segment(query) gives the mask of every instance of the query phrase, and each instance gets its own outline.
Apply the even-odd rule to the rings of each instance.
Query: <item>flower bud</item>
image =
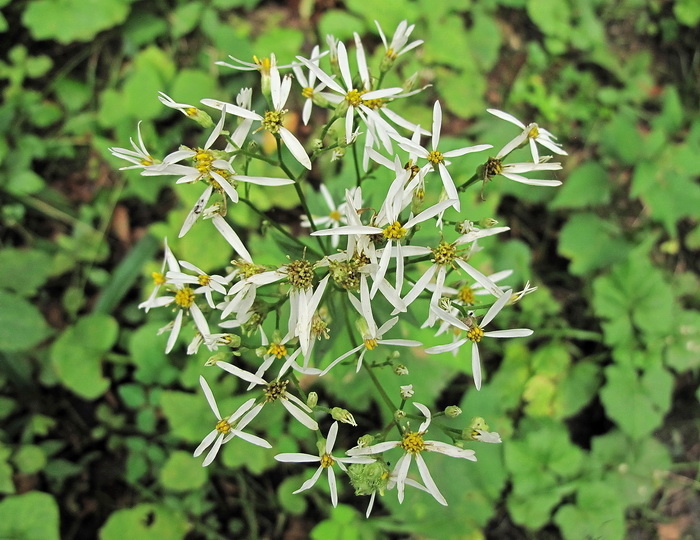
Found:
[[[479,221],[479,225],[484,228],[491,228],[498,224],[498,221],[492,218],[485,218]]]
[[[388,466],[382,461],[375,461],[374,463],[366,464],[353,464],[348,469],[348,474],[356,495],[370,495],[376,492],[383,494],[390,477],[390,471]]]
[[[394,414],[394,419],[398,421],[406,417],[407,415],[405,411],[401,410],[397,410]]]
[[[225,362],[227,357],[227,353],[221,352],[213,355],[205,362],[205,366],[212,366],[216,364],[216,363],[220,361]]]
[[[312,409],[317,406],[318,400],[318,394],[313,391],[308,394],[307,401],[307,406]]]
[[[365,434],[358,439],[357,444],[358,447],[362,448],[366,447],[371,446],[374,441],[374,436],[373,436],[369,434]]]
[[[457,406],[452,405],[445,408],[445,415],[450,418],[455,418],[462,414],[462,410]]]
[[[338,421],[349,424],[353,426],[358,426],[352,414],[348,410],[337,407],[333,407],[330,411],[332,418]]]
[[[409,374],[409,370],[408,369],[405,365],[401,364],[398,364],[393,367],[393,370],[395,374],[400,376]]]
[[[204,111],[197,108],[196,107],[191,115],[188,111],[187,115],[204,128],[207,129],[214,127],[214,123],[212,119],[209,114]]]
[[[409,384],[410,385],[400,386],[400,392],[401,396],[403,399],[407,399],[413,396],[414,392],[413,385]]]

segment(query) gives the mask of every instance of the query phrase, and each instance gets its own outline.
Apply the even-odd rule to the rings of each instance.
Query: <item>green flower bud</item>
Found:
[[[406,417],[406,412],[402,410],[396,410],[394,414],[394,419],[398,421]]]
[[[370,495],[376,492],[383,494],[386,488],[390,475],[389,467],[382,461],[377,461],[370,464],[353,464],[348,469],[348,474],[356,495]]]
[[[318,394],[313,391],[308,394],[307,401],[307,406],[312,409],[317,406],[318,400]]]
[[[209,114],[202,110],[196,108],[193,114],[189,114],[187,115],[204,128],[207,129],[214,127],[214,123],[212,119]]]
[[[205,362],[205,366],[212,366],[216,364],[217,362],[222,361],[226,361],[228,353],[222,352],[213,355]]]
[[[404,375],[408,375],[409,371],[407,367],[405,365],[401,364],[397,364],[393,366],[393,370],[396,375],[402,376]]]
[[[338,421],[349,424],[353,426],[358,426],[352,414],[348,410],[337,407],[333,407],[330,411],[332,418]]]
[[[481,220],[480,219],[479,224],[484,228],[491,228],[498,224],[498,221],[492,218],[485,218]]]
[[[451,418],[455,418],[462,414],[462,410],[457,406],[452,405],[445,408],[445,413],[447,417]]]
[[[366,447],[371,446],[374,441],[375,437],[369,434],[366,434],[359,438],[357,442],[357,446],[362,448]]]

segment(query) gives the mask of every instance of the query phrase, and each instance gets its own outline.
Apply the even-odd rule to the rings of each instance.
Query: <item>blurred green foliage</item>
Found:
[[[0,90],[0,231],[0,493],[0,537],[45,540],[99,535],[103,539],[277,537],[292,529],[317,539],[381,538],[392,532],[444,539],[496,537],[626,538],[653,538],[658,524],[672,519],[665,497],[678,490],[697,505],[696,456],[687,452],[698,436],[698,372],[700,368],[699,270],[700,140],[697,46],[700,6],[695,0],[482,0],[386,0],[378,13],[359,0],[325,6],[301,0],[296,11],[285,4],[247,0],[176,1],[168,2],[43,0],[0,3]],[[435,459],[428,464],[451,505],[445,509],[421,492],[409,493],[401,507],[389,491],[368,521],[362,508],[342,504],[330,509],[323,488],[292,496],[304,476],[275,462],[270,451],[231,442],[212,466],[204,469],[190,455],[213,418],[196,385],[206,354],[164,356],[165,336],[155,336],[167,318],[152,312],[147,319],[135,306],[151,292],[145,277],[158,268],[154,255],[166,235],[177,255],[212,271],[229,263],[228,246],[201,227],[176,241],[179,226],[198,194],[171,186],[168,179],[119,173],[107,148],[134,137],[138,120],[150,147],[160,155],[194,136],[186,120],[156,100],[158,90],[191,104],[205,97],[230,99],[241,86],[255,84],[255,74],[218,70],[213,61],[276,53],[282,63],[307,53],[315,35],[351,39],[353,30],[377,44],[376,18],[387,32],[407,18],[425,44],[399,71],[434,85],[405,110],[427,125],[432,101],[438,96],[454,119],[450,133],[456,146],[463,137],[505,143],[513,133],[486,118],[485,107],[494,106],[549,127],[570,152],[559,190],[533,190],[514,185],[489,185],[473,219],[493,217],[513,228],[510,240],[485,242],[477,260],[484,268],[514,268],[517,283],[530,279],[540,288],[508,322],[537,329],[533,340],[484,348],[487,380],[480,393],[464,383],[465,360],[448,354],[429,358],[404,354],[417,393],[456,401],[466,414],[484,416],[504,438],[502,447],[479,448],[479,462],[455,464]],[[249,209],[238,206],[232,220],[253,239],[255,260],[266,264],[285,255],[289,247]],[[360,383],[329,377],[323,391],[352,404],[356,418],[376,414],[372,396]],[[280,452],[297,451],[306,435],[292,424],[287,436],[282,411],[271,408],[261,415],[264,432]],[[298,212],[294,196],[283,190],[265,192],[254,187],[249,196],[262,212]],[[330,357],[351,348],[341,334],[322,347]],[[216,395],[233,395],[235,382],[229,378],[211,382]],[[431,345],[431,330],[420,330],[410,336]],[[219,402],[229,410],[243,402],[241,397]],[[353,174],[345,167],[333,171],[339,179]],[[340,486],[342,500],[349,503],[350,488]],[[688,534],[700,535],[697,517]],[[324,204],[311,194],[312,210]]]

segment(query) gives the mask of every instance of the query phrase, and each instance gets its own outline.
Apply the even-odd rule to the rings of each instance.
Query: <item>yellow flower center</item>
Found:
[[[400,222],[397,221],[390,225],[383,230],[383,234],[386,239],[394,239],[399,240],[403,238],[406,234],[406,229],[401,226]]]
[[[267,350],[267,354],[276,356],[279,359],[285,357],[287,354],[287,350],[285,346],[281,344],[277,343],[272,343]]]
[[[442,241],[436,249],[432,250],[434,255],[434,260],[436,264],[441,265],[446,265],[451,263],[455,259],[456,255],[456,250],[455,246],[446,242]]]
[[[140,164],[144,166],[149,166],[154,164],[154,159],[149,155],[148,157],[140,160]]]
[[[427,158],[430,163],[434,165],[438,165],[440,163],[444,162],[444,158],[442,153],[436,150],[432,150],[429,154]]]
[[[244,278],[249,278],[253,276],[261,273],[265,271],[265,267],[251,263],[241,259],[236,261],[231,261],[231,264],[237,267],[239,274]]]
[[[151,276],[152,276],[155,285],[161,285],[165,284],[166,280],[165,276],[163,273],[159,272],[152,272]]]
[[[364,344],[367,350],[372,350],[376,348],[378,344],[376,339],[370,338],[368,338],[364,340]]]
[[[282,119],[287,110],[281,111],[266,111],[262,123],[262,127],[271,133],[276,134],[278,133],[282,125]]]
[[[264,391],[265,402],[271,402],[286,397],[286,388],[289,381],[285,380],[286,381],[275,381],[268,384]]]
[[[539,135],[539,132],[538,125],[533,123],[528,127],[530,128],[528,132],[528,138],[536,139]]]
[[[254,63],[257,65],[260,72],[265,75],[270,75],[271,62],[269,58],[263,58],[261,61],[257,56],[253,56]]]
[[[346,94],[345,99],[348,103],[348,104],[352,106],[357,107],[363,103],[362,95],[367,92],[365,90],[359,91],[356,89],[352,89]]]
[[[219,421],[216,425],[216,431],[222,434],[227,434],[231,430],[231,426],[228,422],[227,418]]]
[[[333,220],[337,222],[340,222],[341,218],[341,214],[338,210],[334,210],[330,212],[329,217]]]
[[[386,102],[386,100],[379,98],[374,99],[364,100],[363,99],[363,104],[370,108],[375,110],[381,108]]]
[[[314,95],[313,88],[309,87],[305,87],[302,91],[302,96],[305,98],[309,99],[313,98],[313,93]]]
[[[195,299],[195,295],[192,289],[188,287],[184,287],[178,290],[175,295],[175,303],[180,307],[184,309],[190,308],[193,304]]]
[[[496,158],[489,158],[485,166],[485,176],[488,178],[501,174],[503,170],[503,166],[501,160]]]
[[[468,286],[466,285],[459,289],[457,296],[459,300],[466,304],[470,304],[474,303],[475,297],[473,290]]]
[[[400,446],[402,448],[408,453],[413,454],[417,454],[425,449],[425,444],[423,438],[423,434],[416,432],[406,432],[403,436]]]
[[[293,288],[306,290],[312,286],[314,274],[313,269],[313,265],[308,261],[303,259],[292,261],[287,265],[287,277],[290,284]]]
[[[211,280],[210,276],[205,274],[202,274],[198,276],[198,283],[202,286],[208,286]]]
[[[185,114],[189,117],[193,117],[197,116],[198,110],[196,107],[188,107],[184,109]]]
[[[485,332],[478,326],[473,326],[467,333],[467,338],[473,342],[477,343],[480,342]]]
[[[326,453],[325,452],[321,458],[321,462],[320,460],[321,467],[326,468],[328,468],[332,466],[335,462],[333,458],[330,454]]]

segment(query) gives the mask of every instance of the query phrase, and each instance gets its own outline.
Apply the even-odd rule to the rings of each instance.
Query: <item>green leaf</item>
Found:
[[[20,296],[0,290],[0,351],[21,351],[30,349],[39,343],[50,334],[49,328],[39,310]]]
[[[17,450],[13,457],[13,461],[19,472],[26,474],[33,474],[38,472],[43,469],[47,461],[47,457],[40,447],[35,445],[24,445]]]
[[[170,425],[171,434],[190,443],[199,443],[214,427],[216,420],[203,395],[173,391],[163,391],[160,396],[160,405],[164,414]],[[221,403],[218,404],[221,412]]]
[[[138,367],[134,375],[137,380],[144,384],[158,383],[166,386],[177,378],[178,371],[164,352],[167,336],[157,336],[157,331],[164,324],[160,323],[150,323],[140,327],[131,334],[128,346],[132,363]]]
[[[625,165],[633,165],[637,163],[642,156],[643,140],[641,135],[635,118],[630,114],[619,113],[610,122],[601,129],[600,134],[600,142],[602,151],[609,155],[618,159]]]
[[[24,296],[28,296],[32,294],[48,280],[51,267],[51,257],[43,251],[37,250],[7,248],[0,251],[0,287],[6,288]]]
[[[173,38],[179,38],[187,34],[196,28],[200,21],[201,14],[204,8],[203,4],[199,2],[190,2],[179,5],[169,13],[170,30]]]
[[[678,372],[683,372],[693,370],[697,370],[700,366],[700,312],[687,310],[674,313],[674,332],[666,339],[665,364]]]
[[[662,424],[663,418],[669,407],[673,381],[673,377],[662,367],[648,370],[642,378],[638,377],[632,369],[623,366],[611,365],[605,369],[606,383],[600,392],[601,400],[609,417],[614,420],[627,435],[636,440],[646,437]]]
[[[570,272],[576,275],[584,275],[589,274],[596,270],[607,267],[626,258],[630,250],[630,246],[621,236],[621,232],[615,223],[600,218],[594,214],[585,213],[573,215],[561,231],[558,248],[559,253],[572,261],[569,268]]]
[[[6,187],[9,192],[18,195],[29,195],[37,193],[44,189],[45,189],[46,184],[42,177],[30,170],[23,170],[12,174],[7,180]]]
[[[347,40],[352,38],[353,31],[357,31],[358,28],[362,28],[364,22],[356,16],[345,10],[333,9],[329,9],[324,11],[319,20],[318,27],[320,35],[332,35],[341,40]]]
[[[674,14],[680,23],[692,28],[696,26],[700,21],[700,5],[694,0],[676,0],[673,8]]]
[[[530,18],[544,34],[555,37],[566,38],[571,34],[571,21],[572,13],[568,2],[563,0],[527,0],[527,13]]]
[[[34,38],[38,40],[49,39],[54,39],[63,44],[68,44],[75,41],[89,41],[99,32],[113,27],[125,21],[130,9],[129,0],[37,0],[28,4],[22,16],[22,22],[27,27]]]
[[[170,88],[170,95],[176,102],[197,104],[204,96],[208,96],[214,94],[216,90],[215,78],[208,72],[191,69],[184,69],[178,72]]]
[[[576,505],[569,504],[562,507],[558,510],[553,521],[559,526],[566,540],[587,540],[593,538],[604,538],[608,540],[622,540],[625,536],[625,524],[624,505],[619,493],[612,487],[602,482],[593,482],[580,485],[576,497]]]
[[[201,488],[207,481],[208,476],[206,468],[202,467],[200,461],[195,459],[190,453],[180,451],[176,451],[171,454],[160,472],[160,480],[163,486],[167,489],[180,492],[184,491],[188,491]]]
[[[143,540],[183,539],[191,527],[183,513],[171,509],[162,505],[152,504],[141,504],[132,508],[119,510],[111,514],[104,526],[100,530],[99,536],[100,540],[121,540],[128,538]]]
[[[57,80],[54,84],[53,89],[58,99],[68,111],[73,112],[81,110],[88,102],[93,95],[88,85],[76,79],[65,77]]]
[[[36,492],[30,492],[22,495],[6,497],[0,504],[0,538],[4,538],[20,540],[59,540],[59,513],[58,506],[52,496],[46,493]]]
[[[562,187],[558,189],[557,194],[550,204],[554,208],[584,208],[593,206],[604,205],[610,202],[611,192],[610,179],[605,168],[597,162],[591,161],[581,165],[568,175]]]
[[[109,386],[109,381],[102,376],[102,355],[109,350],[116,341],[118,330],[118,326],[115,320],[106,315],[93,314],[83,317],[76,325],[66,329],[52,345],[50,353],[51,362],[58,377],[65,386],[84,398],[89,400],[97,398],[104,393]]]
[[[285,478],[277,488],[277,497],[281,506],[283,507],[285,511],[295,515],[299,515],[304,513],[307,507],[307,503],[305,498],[293,493],[306,480],[298,476]]]

